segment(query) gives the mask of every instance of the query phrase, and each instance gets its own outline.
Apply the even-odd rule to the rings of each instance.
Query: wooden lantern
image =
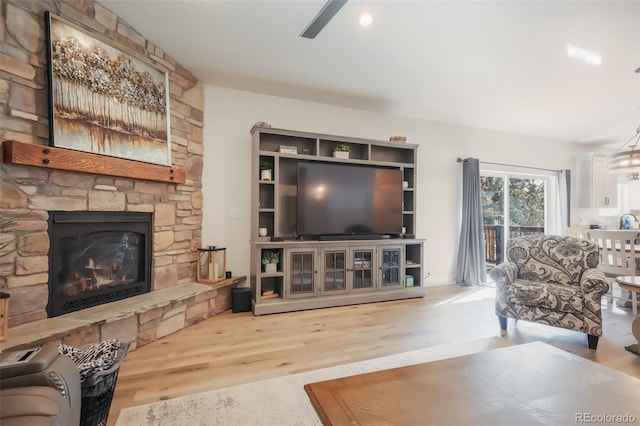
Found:
[[[10,294],[4,292],[0,292],[0,342],[7,340],[8,336],[9,309],[9,300]]]
[[[214,246],[209,246],[205,248],[198,249],[197,278],[197,282],[210,283],[215,283],[226,279],[226,248]]]

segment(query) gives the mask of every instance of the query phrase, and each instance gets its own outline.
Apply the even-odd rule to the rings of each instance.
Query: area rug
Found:
[[[423,349],[337,366],[235,386],[123,409],[118,418],[116,426],[193,426],[228,425],[301,426],[322,425],[303,388],[305,384],[347,376],[434,361],[513,345],[508,340],[495,337],[481,339]]]

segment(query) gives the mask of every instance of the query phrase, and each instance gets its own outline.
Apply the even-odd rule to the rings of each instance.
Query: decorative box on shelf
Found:
[[[411,275],[406,275],[405,278],[405,286],[408,287],[413,287],[414,285],[414,277]]]
[[[215,283],[226,279],[226,247],[209,246],[207,247],[198,249],[197,278],[197,282],[208,283]]]

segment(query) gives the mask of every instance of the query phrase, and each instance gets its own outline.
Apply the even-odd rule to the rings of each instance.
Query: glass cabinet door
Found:
[[[351,272],[351,286],[353,291],[364,290],[369,290],[374,288],[374,248],[368,249],[351,249],[351,259],[352,263],[350,272]]]
[[[322,252],[323,269],[322,270],[322,282],[321,293],[326,294],[330,294],[343,293],[347,291],[346,280],[347,282],[347,251],[345,250],[324,249]]]
[[[315,295],[317,291],[315,280],[316,269],[315,266],[315,251],[311,249],[309,250],[298,250],[289,252],[289,271],[288,278],[289,282],[288,289],[288,295],[292,297],[301,296],[308,296]]]
[[[402,279],[401,275],[402,269],[402,249],[399,247],[386,247],[381,249],[380,250],[380,287],[383,288],[400,287],[402,284]]]

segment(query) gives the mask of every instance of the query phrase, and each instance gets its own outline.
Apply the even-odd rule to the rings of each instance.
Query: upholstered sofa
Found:
[[[5,426],[76,426],[80,424],[81,404],[81,384],[80,375],[75,363],[67,356],[59,355],[57,345],[50,344],[42,347],[30,358],[25,355],[26,362],[7,362],[7,357],[12,357],[15,352],[9,351],[0,356],[0,423]]]
[[[530,321],[581,332],[587,333],[589,349],[597,349],[598,338],[602,335],[601,297],[608,292],[609,284],[603,272],[597,269],[599,262],[598,248],[594,242],[569,236],[542,235],[522,237],[511,239],[507,245],[506,261],[489,271],[489,277],[496,285],[495,311],[503,330],[507,330],[507,318]]]

